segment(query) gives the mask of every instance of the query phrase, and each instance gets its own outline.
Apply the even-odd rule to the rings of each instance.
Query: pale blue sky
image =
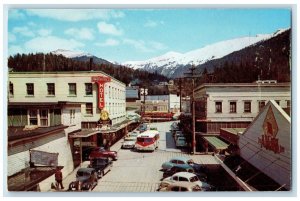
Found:
[[[111,10],[97,9],[93,10],[83,9],[10,9],[8,13],[8,55],[19,53],[24,53],[49,52],[58,49],[64,49],[81,51],[90,53],[106,60],[120,62],[136,60],[144,60],[173,51],[184,53],[216,42],[245,36],[272,33],[279,29],[291,27],[291,10],[282,8],[258,9],[244,9],[240,8],[236,9],[218,9],[198,8],[196,9],[151,9],[147,10],[133,9],[115,9]]]

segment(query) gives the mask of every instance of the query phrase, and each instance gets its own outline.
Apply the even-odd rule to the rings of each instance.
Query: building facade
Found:
[[[291,110],[290,109],[291,94],[290,83],[216,83],[212,84],[203,84],[195,89],[195,99],[196,103],[195,107],[196,123],[196,131],[209,134],[220,134],[220,128],[246,128],[258,114],[262,108],[266,105],[269,100],[275,100],[281,107],[287,111]]]

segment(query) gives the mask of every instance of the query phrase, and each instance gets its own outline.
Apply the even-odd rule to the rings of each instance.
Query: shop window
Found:
[[[53,83],[47,83],[48,96],[49,95],[55,95],[55,84]]]
[[[86,103],[86,114],[93,114],[93,104],[91,103]]]
[[[222,102],[215,102],[215,109],[216,113],[222,113]]]
[[[230,102],[230,113],[236,113],[236,102]]]
[[[34,93],[34,84],[32,83],[26,83],[27,91],[27,95],[32,95],[33,97]]]
[[[92,95],[93,90],[92,92],[93,89],[92,88],[92,83],[85,83],[85,94],[88,95]]]
[[[36,114],[38,114],[37,110],[29,110],[29,125],[38,125],[38,115]]]
[[[76,83],[70,83],[68,84],[69,86],[69,95],[76,95]]]
[[[40,110],[40,122],[41,126],[45,127],[48,126],[48,110],[47,109],[44,109]]]

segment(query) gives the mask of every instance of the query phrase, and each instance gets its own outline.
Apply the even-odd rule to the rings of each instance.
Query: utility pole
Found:
[[[194,78],[197,78],[197,76],[194,71],[196,70],[196,67],[193,65],[189,68],[190,72],[188,73],[183,73],[188,76],[185,77],[188,78],[192,78],[192,94],[191,98],[192,112],[192,153],[195,154],[196,152],[196,145],[195,128],[195,109],[194,86],[195,85],[194,82]]]
[[[179,78],[179,88],[180,102],[180,114],[182,111],[182,78]]]

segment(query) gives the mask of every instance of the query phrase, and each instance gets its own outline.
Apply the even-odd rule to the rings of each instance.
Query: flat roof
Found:
[[[223,141],[216,137],[212,136],[207,136],[203,138],[207,141],[208,141],[208,143],[216,149],[227,149],[227,148],[229,145]]]
[[[246,129],[247,128],[220,128],[220,130],[223,130],[235,135],[236,135],[240,134],[238,133],[243,134]]]

